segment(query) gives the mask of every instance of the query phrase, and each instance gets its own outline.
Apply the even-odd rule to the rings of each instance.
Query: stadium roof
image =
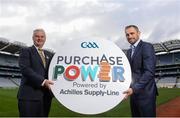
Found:
[[[156,55],[164,54],[176,52],[180,52],[180,39],[175,39],[177,40],[170,40],[165,42],[155,43],[154,42],[153,46],[155,50]],[[126,54],[127,50],[128,49],[126,49],[122,51],[124,51]]]
[[[165,42],[157,43],[153,44],[156,54],[161,54],[175,52],[177,51],[180,52],[180,39],[175,39],[177,40],[170,40]],[[26,47],[28,46],[24,43],[17,41],[15,41],[11,43],[8,39],[0,37],[0,51],[9,53],[14,54],[19,54],[19,50],[24,47]],[[53,53],[54,53],[54,51],[49,49],[44,49]],[[122,50],[126,52],[128,50]]]
[[[15,41],[11,43],[8,39],[1,37],[0,38],[0,51],[4,53],[17,54],[19,54],[20,49],[24,47],[26,47],[28,46],[24,43],[17,41]],[[52,53],[55,53],[53,50],[49,49],[44,49]]]
[[[18,54],[20,49],[23,47],[27,47],[28,46],[24,43],[16,41],[11,43],[10,41],[9,43],[9,40],[5,38],[0,37],[0,51],[7,52],[13,54]]]
[[[170,53],[173,52],[180,51],[180,40],[178,39],[174,40],[170,40],[165,42],[157,43],[153,44],[156,54]]]

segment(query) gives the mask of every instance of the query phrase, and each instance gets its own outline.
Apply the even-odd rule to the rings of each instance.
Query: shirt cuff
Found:
[[[46,79],[42,82],[41,86],[45,86],[44,85],[46,81]]]

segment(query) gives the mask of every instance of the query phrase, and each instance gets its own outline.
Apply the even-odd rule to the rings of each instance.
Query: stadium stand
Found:
[[[177,78],[176,87],[179,88],[180,88],[180,78]]]
[[[156,54],[157,59],[156,64],[156,78],[158,78],[157,85],[159,87],[166,87],[170,88],[175,87],[179,87],[179,83],[178,85],[179,79],[176,79],[180,77],[180,40],[176,39],[177,40],[172,40],[160,43],[153,44]]]
[[[13,83],[10,79],[6,78],[2,78],[1,76],[0,81],[0,88],[3,87],[4,88],[8,88],[17,87],[17,85]]]
[[[21,48],[26,47],[27,47],[27,45],[21,42],[16,41],[11,43],[8,39],[1,37],[0,38],[0,88],[3,87],[18,87],[20,84],[20,80],[21,82],[22,75],[19,68],[18,61],[19,53]],[[52,53],[54,53],[53,50],[48,49],[44,49]]]
[[[162,88],[174,88],[176,85],[176,77],[165,77],[163,78],[162,78],[158,81],[157,86],[157,87]]]
[[[20,72],[20,70],[18,64],[18,60],[19,52],[22,47],[26,47],[27,46],[23,43],[19,42],[16,41],[12,43],[7,40],[7,39],[0,37],[0,87],[16,87],[20,84],[20,80],[22,76]]]
[[[158,43],[153,44],[155,51],[157,59],[156,64],[156,69],[155,80],[157,84],[158,87],[166,87],[170,88],[175,87],[180,88],[180,40],[176,39],[177,40],[172,40],[164,42]],[[16,87],[20,84],[20,80],[22,76],[19,68],[18,63],[19,52],[21,48],[26,47],[28,47],[24,43],[16,41],[12,43],[9,40],[5,38],[0,37],[0,87]],[[54,50],[47,49],[45,49],[52,53],[56,53],[52,51]],[[122,50],[126,53],[128,51],[126,50]]]
[[[176,40],[170,40],[165,42],[157,43],[153,44],[155,50],[156,56],[156,67],[155,80],[157,84],[158,87],[166,87],[170,88],[175,87],[180,88],[180,80],[177,78],[180,78],[180,40],[178,39],[174,39]],[[124,52],[127,53],[127,51],[125,48]]]

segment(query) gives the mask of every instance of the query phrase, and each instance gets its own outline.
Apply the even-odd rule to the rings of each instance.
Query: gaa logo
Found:
[[[81,45],[82,48],[99,48],[99,46],[94,42],[82,42]]]

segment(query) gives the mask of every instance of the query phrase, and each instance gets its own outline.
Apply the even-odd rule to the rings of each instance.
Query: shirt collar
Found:
[[[42,53],[45,58],[45,54],[43,48],[41,49],[43,50]],[[39,54],[38,46],[37,48],[34,44],[34,46],[36,49]]]
[[[40,47],[38,47],[34,45],[34,46],[38,52],[38,48]],[[43,51],[43,48],[42,49]]]
[[[141,40],[142,39],[138,39],[134,44],[131,44],[135,47],[137,47],[137,46]],[[131,46],[130,45],[130,47],[131,47]]]
[[[136,48],[139,43],[140,41],[140,38],[134,45]]]

